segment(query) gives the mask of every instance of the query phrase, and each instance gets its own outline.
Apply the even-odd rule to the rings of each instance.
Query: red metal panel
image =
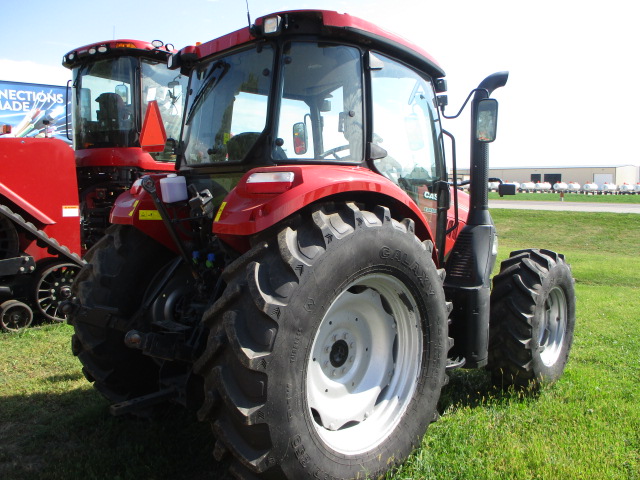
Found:
[[[57,139],[13,138],[2,138],[0,142],[0,194],[5,194],[4,199],[0,197],[0,203],[12,203],[11,209],[33,223],[50,237],[56,239],[61,245],[65,245],[74,253],[80,253],[80,235],[78,191],[73,150],[65,143]]]
[[[329,27],[346,28],[366,32],[396,43],[412,51],[417,55],[425,57],[430,63],[439,68],[438,64],[430,54],[420,47],[400,36],[382,29],[374,24],[353,16],[332,11],[322,10],[295,10],[275,13],[267,16],[301,13],[314,13],[321,17],[324,25]],[[245,44],[253,39],[248,27],[246,27],[195,47],[198,58],[202,58]],[[256,19],[256,25],[261,26],[265,17]],[[187,53],[193,50],[193,47],[186,47],[182,52]]]
[[[103,166],[107,167],[111,166],[116,167],[137,167],[144,170],[151,171],[166,171],[171,172],[175,170],[175,164],[172,162],[156,162],[150,154],[145,152],[139,147],[131,147],[129,148],[101,148],[85,149],[76,151],[76,162],[78,167],[99,167]]]

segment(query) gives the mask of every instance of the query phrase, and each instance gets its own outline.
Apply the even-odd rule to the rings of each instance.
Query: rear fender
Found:
[[[122,225],[130,225],[151,237],[168,248],[178,253],[178,249],[168,232],[156,207],[150,194],[143,189],[141,185],[141,181],[137,180],[129,190],[119,195],[115,202],[110,215],[110,223]],[[166,177],[166,173],[150,175],[156,185],[156,190],[160,196],[160,179]],[[180,217],[186,217],[188,212],[185,204],[172,211],[176,211]]]
[[[421,240],[434,239],[432,229],[416,204],[400,187],[384,177],[368,169],[358,167],[315,165],[300,165],[257,168],[246,173],[236,187],[227,196],[218,209],[212,231],[223,240],[241,250],[248,247],[248,238],[273,226],[312,203],[335,199],[373,202],[387,206],[397,218],[411,218],[415,223],[415,233]],[[285,172],[293,172],[293,179],[289,182],[253,182],[257,174],[273,174]]]
[[[470,198],[468,194],[458,190],[458,208],[457,225],[456,222],[456,217],[455,206],[453,201],[447,213],[447,231],[452,230],[446,235],[445,246],[445,256],[446,258],[454,245],[460,233],[466,224],[469,213],[469,208]],[[451,198],[454,198],[454,192],[451,190]]]

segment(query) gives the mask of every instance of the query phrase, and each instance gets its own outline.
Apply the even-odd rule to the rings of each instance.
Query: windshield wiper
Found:
[[[220,60],[213,65],[204,83],[195,96],[193,103],[188,113],[185,124],[189,124],[193,115],[196,113],[202,101],[209,92],[218,85],[222,78],[226,75],[230,68],[230,64],[224,61]],[[222,70],[217,77],[213,74],[222,67]]]

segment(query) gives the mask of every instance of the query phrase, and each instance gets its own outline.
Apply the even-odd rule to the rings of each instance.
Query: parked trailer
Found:
[[[605,182],[599,189],[599,191],[603,194],[616,194],[618,191],[618,187],[616,184],[612,184]]]
[[[532,182],[522,182],[519,187],[519,191],[524,192],[531,192],[535,190],[536,183]]]
[[[537,192],[547,192],[551,190],[551,184],[547,182],[537,182],[535,185],[534,190]]]

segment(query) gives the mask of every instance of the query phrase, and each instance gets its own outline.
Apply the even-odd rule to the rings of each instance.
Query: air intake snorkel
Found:
[[[508,72],[500,72],[491,75],[481,82],[475,92],[471,107],[471,135],[470,208],[467,223],[460,233],[445,265],[446,272],[445,289],[448,300],[453,302],[454,308],[451,314],[452,323],[450,333],[456,342],[450,354],[464,359],[467,367],[478,368],[487,364],[490,308],[490,275],[496,260],[497,250],[496,232],[488,208],[488,144],[495,139],[497,120],[497,102],[489,96],[496,89],[505,85],[508,77]]]

